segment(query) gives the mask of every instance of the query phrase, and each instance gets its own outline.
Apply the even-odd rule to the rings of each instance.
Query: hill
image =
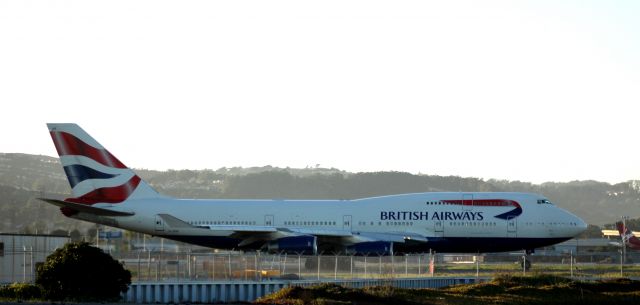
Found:
[[[559,206],[573,212],[592,224],[601,225],[615,222],[622,214],[635,218],[640,216],[640,180],[616,184],[593,181],[577,181],[565,183],[553,183],[534,184],[520,181],[490,180],[452,176],[418,175],[399,172],[348,173],[337,169],[317,168],[293,169],[267,166],[247,168],[223,168],[216,170],[180,170],[158,171],[141,169],[136,172],[161,193],[181,198],[267,198],[290,199],[348,199],[413,192],[450,191],[500,191],[531,192],[543,194]],[[0,232],[49,232],[55,229],[85,231],[93,225],[63,218],[55,207],[42,203],[35,198],[47,194],[66,195],[70,190],[62,169],[57,158],[35,155],[0,153],[0,213],[2,220]]]

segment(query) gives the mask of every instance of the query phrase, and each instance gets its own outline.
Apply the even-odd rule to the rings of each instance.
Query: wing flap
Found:
[[[297,233],[301,235],[311,235],[327,237],[348,237],[353,235],[353,233],[349,231],[343,230],[331,230],[323,229],[301,228],[281,228],[280,230],[284,232]]]
[[[201,227],[216,231],[232,231],[240,233],[240,232],[245,233],[258,233],[277,232],[278,230],[277,228],[268,226],[253,226],[231,225],[206,225]]]
[[[232,225],[193,225],[187,222],[172,215],[168,214],[157,214],[169,227],[177,229],[183,229],[187,228],[198,229],[207,229],[213,231],[218,231],[238,233],[246,233],[251,234],[268,233],[275,232],[279,231],[274,227],[266,226],[254,226]]]

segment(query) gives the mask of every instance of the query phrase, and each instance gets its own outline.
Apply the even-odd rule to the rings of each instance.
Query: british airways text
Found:
[[[480,221],[484,219],[483,212],[435,212],[430,215],[429,216],[429,212],[423,211],[380,211],[380,220],[459,220]]]

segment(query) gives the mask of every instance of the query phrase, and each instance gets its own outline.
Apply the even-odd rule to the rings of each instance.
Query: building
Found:
[[[0,233],[0,284],[18,282],[35,282],[36,265],[45,261],[46,257],[58,248],[60,248],[70,241],[69,236],[51,235],[21,234],[4,233]]]

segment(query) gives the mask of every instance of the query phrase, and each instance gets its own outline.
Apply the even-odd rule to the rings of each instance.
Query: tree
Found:
[[[121,263],[115,260],[108,254],[86,242],[68,243],[62,248],[49,255],[44,263],[37,268],[36,283],[42,287],[43,296],[49,300],[100,301],[108,301],[119,300],[121,293],[128,291],[128,286],[131,282],[131,273],[123,267]]]
[[[73,229],[69,234],[70,237],[72,241],[77,242],[82,240],[84,238],[78,229]]]
[[[50,235],[65,236],[69,236],[68,231],[61,229],[55,229],[50,232]]]

